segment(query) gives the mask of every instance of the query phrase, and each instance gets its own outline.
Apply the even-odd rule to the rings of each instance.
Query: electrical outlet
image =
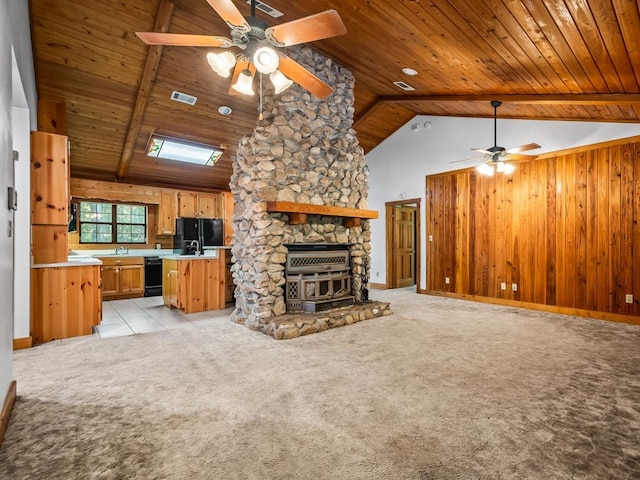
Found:
[[[501,290],[506,290],[506,284],[507,283],[503,282],[501,284]]]
[[[512,283],[512,291],[515,292],[519,289],[518,288],[517,283]]]
[[[445,284],[450,284],[450,277],[445,277]]]
[[[633,295],[631,294],[626,294],[625,298],[625,302],[628,304],[629,304],[633,303]]]
[[[433,240],[433,235],[429,235],[429,242],[432,242]]]
[[[379,272],[376,272],[376,277],[379,277]]]

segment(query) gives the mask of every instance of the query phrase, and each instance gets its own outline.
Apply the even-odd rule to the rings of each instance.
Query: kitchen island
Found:
[[[163,279],[162,286],[164,306],[181,309],[186,313],[191,313],[212,310],[225,309],[226,277],[226,257],[229,253],[228,248],[221,247],[206,255],[169,255],[163,257]]]
[[[40,264],[33,264],[31,268],[31,330],[33,343],[37,344],[53,340],[91,334],[93,326],[99,325],[102,318],[102,309],[100,275],[101,261],[90,257],[77,256],[63,262]]]

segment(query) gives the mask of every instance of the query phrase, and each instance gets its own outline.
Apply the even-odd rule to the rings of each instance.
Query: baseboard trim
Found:
[[[369,287],[372,289],[387,289],[387,285],[382,283],[377,283],[369,282]]]
[[[17,386],[15,379],[11,383],[4,402],[3,407],[0,413],[0,446],[2,445],[4,438],[6,432],[8,428],[10,418],[16,398],[16,392]]]
[[[17,350],[21,349],[30,348],[33,346],[33,341],[31,336],[27,337],[13,339],[13,350]]]
[[[430,295],[475,301],[485,303],[515,307],[560,314],[570,315],[601,320],[640,325],[640,317],[620,314],[557,306],[512,300],[463,294],[458,294],[450,292],[446,292],[427,290],[425,294]]]

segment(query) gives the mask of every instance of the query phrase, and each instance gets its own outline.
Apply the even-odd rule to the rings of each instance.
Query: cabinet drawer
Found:
[[[102,261],[104,266],[109,266],[132,265],[144,265],[144,257],[98,257]]]

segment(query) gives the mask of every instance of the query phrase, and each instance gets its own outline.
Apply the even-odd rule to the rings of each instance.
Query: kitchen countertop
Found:
[[[110,258],[117,257],[142,257],[157,256],[163,258],[171,257],[172,258],[197,258],[197,255],[181,255],[174,253],[173,249],[131,249],[126,253],[121,253],[115,254],[114,249],[107,250],[73,250],[69,252],[69,260],[78,256],[87,257],[106,257]],[[206,247],[205,251],[215,252],[215,254],[204,254],[199,257],[217,257],[217,250],[224,249],[231,249],[231,246],[221,246],[219,247]]]
[[[98,265],[102,265],[102,261],[101,261],[96,258],[88,256],[74,255],[75,256],[70,256],[67,262],[50,263],[42,264],[32,264],[30,268],[42,268],[65,267],[74,267],[81,266]]]

